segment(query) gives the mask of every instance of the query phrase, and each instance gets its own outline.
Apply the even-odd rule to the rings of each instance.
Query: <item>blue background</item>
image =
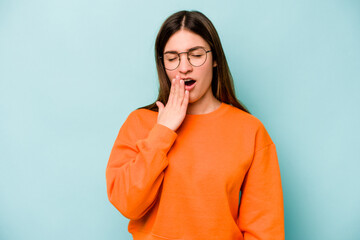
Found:
[[[31,0],[0,0],[0,240],[32,239],[132,239],[126,228],[128,221],[108,201],[106,192],[105,169],[111,149],[122,123],[131,111],[154,101],[157,95],[158,85],[153,53],[155,38],[161,24],[170,14],[183,9],[201,11],[211,19],[219,33],[235,83],[237,96],[264,124],[277,147],[284,193],[286,239],[291,240],[347,240],[360,239],[360,161],[359,153],[360,117],[360,0],[323,0],[223,1],[153,1],[77,0]]]

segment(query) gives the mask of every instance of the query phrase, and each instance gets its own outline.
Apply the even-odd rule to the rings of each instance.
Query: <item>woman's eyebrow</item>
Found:
[[[188,49],[185,50],[187,51],[199,48],[206,48],[203,46],[194,46],[196,47],[192,47]],[[169,53],[178,53],[178,52],[174,50],[170,50],[165,52],[164,53],[164,54]]]

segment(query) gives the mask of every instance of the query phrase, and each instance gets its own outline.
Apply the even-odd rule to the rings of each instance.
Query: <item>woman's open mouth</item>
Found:
[[[195,87],[196,83],[196,81],[191,79],[190,80],[186,80],[185,83],[185,90],[191,91],[189,90],[191,90]]]

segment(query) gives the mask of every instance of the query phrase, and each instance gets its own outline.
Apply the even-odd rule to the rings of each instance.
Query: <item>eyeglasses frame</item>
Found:
[[[187,59],[190,64],[194,67],[199,67],[206,63],[207,58],[207,54],[208,52],[212,52],[212,50],[207,50],[203,47],[195,47],[190,49],[188,50],[190,51],[184,52],[179,52],[181,53],[173,52],[173,53],[178,55],[178,60],[179,58],[178,64],[175,68],[171,69],[166,68],[164,63],[163,61],[164,68],[170,71],[172,71],[178,68],[180,64],[181,60],[180,54],[186,53],[187,55]],[[205,51],[206,55],[205,61],[200,65],[199,66],[195,66],[192,64],[191,63],[189,57],[189,52],[200,48],[203,49]],[[159,58],[163,59],[163,56],[159,56]]]

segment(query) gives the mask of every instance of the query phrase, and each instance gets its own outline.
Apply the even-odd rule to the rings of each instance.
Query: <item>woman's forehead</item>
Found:
[[[183,29],[178,31],[171,36],[165,46],[164,51],[164,52],[169,51],[183,52],[188,50],[197,46],[203,47],[207,49],[209,48],[209,46],[205,40],[199,35],[192,32],[188,30]]]

